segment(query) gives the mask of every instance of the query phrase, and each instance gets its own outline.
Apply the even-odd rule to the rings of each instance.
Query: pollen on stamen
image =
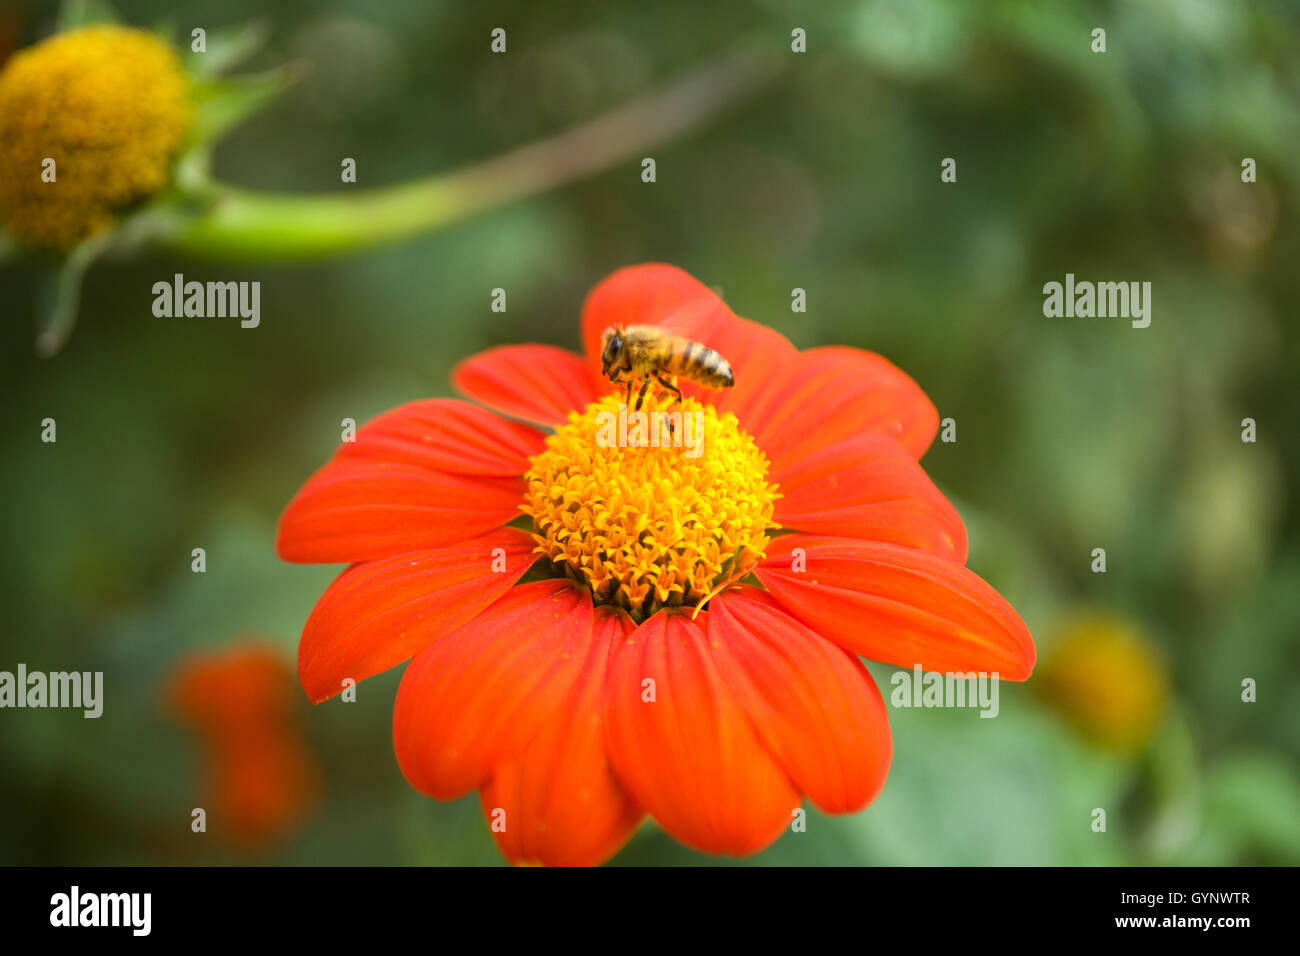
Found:
[[[620,427],[621,393],[611,394],[570,415],[531,463],[524,512],[533,519],[536,550],[569,576],[589,586],[597,603],[618,605],[640,619],[663,607],[692,606],[707,597],[715,584],[734,572],[738,554],[752,562],[763,555],[775,524],[772,519],[777,486],[767,481],[768,461],[731,413],[721,414],[689,397],[679,402],[667,392],[648,395],[642,410],[647,418],[638,420],[633,410],[624,410],[626,426]]]

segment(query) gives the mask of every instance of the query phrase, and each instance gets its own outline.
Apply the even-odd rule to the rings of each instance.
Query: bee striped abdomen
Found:
[[[734,376],[730,365],[720,354],[697,342],[685,339],[678,339],[673,343],[668,364],[670,372],[709,387],[716,388],[731,387],[734,383]]]

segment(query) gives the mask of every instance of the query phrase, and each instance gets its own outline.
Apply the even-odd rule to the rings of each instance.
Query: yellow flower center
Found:
[[[188,81],[174,52],[149,32],[113,26],[93,26],[57,35],[14,55],[0,74],[0,221],[14,236],[37,245],[63,250],[107,225],[116,209],[162,188],[168,178],[173,158],[189,127],[192,116]]]
[[[712,589],[761,557],[768,543],[777,488],[767,480],[768,461],[730,413],[719,416],[714,408],[664,392],[648,396],[640,415],[624,405],[623,393],[611,394],[570,415],[530,464],[525,512],[533,518],[537,550],[569,576],[589,586],[597,602],[621,606],[640,620],[663,607],[694,606],[709,596]]]

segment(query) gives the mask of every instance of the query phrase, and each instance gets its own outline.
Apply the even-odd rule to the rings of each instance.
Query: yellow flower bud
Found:
[[[1109,750],[1136,754],[1148,743],[1167,704],[1168,688],[1165,664],[1137,625],[1112,614],[1091,614],[1071,620],[1040,664],[1034,683],[1050,704],[1091,741]]]
[[[192,110],[188,80],[175,53],[154,35],[140,30],[113,26],[94,26],[57,35],[15,54],[0,72],[0,223],[15,237],[35,245],[63,250],[107,225],[119,208],[161,189],[166,184],[174,158],[191,124]]]

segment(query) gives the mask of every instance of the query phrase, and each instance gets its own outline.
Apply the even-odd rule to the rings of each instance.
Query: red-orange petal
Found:
[[[799,352],[785,336],[766,326],[738,316],[715,333],[712,347],[724,357],[732,367],[735,375],[734,387],[718,392],[708,392],[707,397],[720,411],[735,413],[743,428],[746,421],[753,421],[752,409],[771,390],[773,382],[781,379],[790,365],[798,360]]]
[[[530,458],[544,449],[545,436],[536,429],[507,421],[487,410],[460,400],[440,398],[407,403],[380,415],[359,429],[353,442],[343,442],[336,456],[343,459],[360,458],[420,465],[431,470],[466,475],[499,476],[519,476],[528,470]]]
[[[774,538],[755,574],[782,606],[811,629],[853,653],[886,663],[941,672],[996,672],[1005,680],[1025,680],[1032,671],[1036,653],[1029,631],[1015,610],[988,584],[965,567],[922,550],[865,540],[796,534]],[[804,570],[796,570],[795,549],[803,549]]]
[[[484,814],[503,854],[513,863],[537,863],[554,866],[596,865],[608,859],[626,842],[644,814],[620,784],[609,761],[604,738],[603,707],[607,664],[613,649],[631,634],[635,626],[621,611],[598,614],[582,672],[564,706],[543,726],[522,753],[496,767],[491,781],[479,794]]]
[[[596,381],[582,357],[558,347],[538,344],[525,344],[493,348],[466,359],[453,370],[452,379],[456,387],[467,396],[505,414],[547,426],[553,426],[564,421],[571,411],[583,409],[600,394]]]
[[[724,683],[711,657],[703,628],[685,615],[661,611],[639,627],[615,652],[610,665],[605,704],[606,739],[616,771],[633,798],[679,841],[705,852],[732,855],[749,855],[771,844],[789,824],[800,799],[785,772],[757,736],[749,720]],[[654,701],[644,699],[652,688]]]
[[[861,662],[798,622],[759,588],[740,587],[721,594],[710,606],[708,630],[713,660],[730,691],[751,719],[765,743],[779,759],[798,788],[827,813],[857,812],[876,796],[884,785],[892,755],[892,742],[884,700]]]
[[[397,694],[394,710],[394,742],[398,762],[409,783],[419,791],[440,800],[456,799],[486,783],[494,767],[519,753],[565,702],[584,665],[592,634],[593,612],[589,593],[561,580],[547,580],[517,586],[469,623],[433,642],[409,663]]]
[[[915,459],[894,439],[880,434],[863,434],[846,439],[791,462],[770,473],[782,496],[775,504],[774,518],[783,528],[888,542],[921,549],[963,564],[967,555],[967,539],[964,523],[954,507],[936,487]]]
[[[320,598],[306,623],[299,646],[298,673],[304,692],[316,704],[340,692],[345,677],[357,682],[402,663],[437,638],[465,624],[504,595],[535,560],[531,536],[514,528],[503,528],[476,538],[435,549],[403,553],[392,557],[355,565],[342,573]]]
[[[518,515],[524,492],[523,480],[452,475],[405,462],[378,461],[362,458],[340,458],[327,463],[306,482],[281,516],[276,546],[283,560],[306,563],[348,563],[380,559],[408,551],[428,549],[470,538],[502,526]]]
[[[915,381],[878,354],[847,347],[831,346],[802,351],[737,418],[779,471],[814,451],[861,433],[880,433],[896,438],[909,453],[920,459],[938,431],[938,411]]]

